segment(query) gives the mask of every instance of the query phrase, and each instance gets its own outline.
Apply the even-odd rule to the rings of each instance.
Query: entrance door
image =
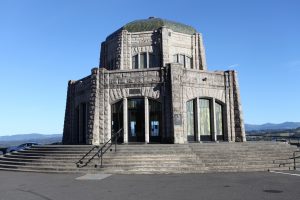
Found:
[[[199,106],[200,112],[199,110],[200,116],[200,133],[201,141],[212,141],[212,134],[211,129],[212,131],[211,114],[212,116],[211,109],[211,101],[208,99],[201,99],[200,97],[199,102]]]
[[[131,99],[128,99],[128,142],[145,142],[145,123],[144,104],[144,99],[142,98],[135,98]]]
[[[196,134],[196,129],[195,131],[197,121],[195,120],[197,119],[196,116],[197,112],[196,111],[196,101],[195,99],[187,102],[187,139],[189,142],[193,142],[197,141]]]
[[[112,105],[111,109],[111,113],[112,119],[111,117],[112,132],[114,132],[114,133],[118,131],[122,128],[123,128],[123,102],[121,101],[118,102]],[[123,143],[124,140],[123,135],[123,130],[121,134],[121,135],[118,139],[118,143]]]
[[[153,100],[149,100],[149,135],[150,142],[161,142],[161,106],[160,102]]]

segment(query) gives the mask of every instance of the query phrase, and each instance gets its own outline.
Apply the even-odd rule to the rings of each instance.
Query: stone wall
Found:
[[[200,98],[208,98],[221,103],[225,106],[224,112],[225,128],[225,140],[232,141],[245,141],[245,136],[237,76],[235,71],[215,72],[211,72],[188,69],[183,68],[183,66],[178,64],[172,64],[162,68],[158,68],[135,70],[115,70],[111,71],[104,68],[94,68],[91,75],[78,81],[69,81],[67,100],[63,140],[65,144],[75,144],[78,139],[76,134],[75,117],[75,108],[83,102],[88,103],[89,107],[88,116],[88,121],[87,144],[99,144],[109,140],[111,136],[111,105],[119,101],[124,101],[124,99],[135,97],[146,97],[155,99],[162,103],[162,107],[163,113],[162,122],[164,126],[162,137],[164,142],[187,143],[187,134],[186,103],[190,100]]]
[[[164,141],[179,143],[187,143],[186,102],[192,99],[197,99],[201,97],[208,98],[215,102],[219,102],[224,105],[225,133],[225,140],[232,141],[245,141],[245,135],[237,75],[235,71],[215,72],[207,72],[205,52],[202,35],[200,33],[188,34],[176,32],[164,26],[153,31],[131,32],[120,29],[115,32],[106,38],[106,41],[101,44],[100,68],[93,68],[90,76],[77,81],[70,81],[68,86],[63,143],[72,143],[76,144],[78,137],[76,134],[75,108],[82,103],[88,103],[88,127],[86,139],[87,144],[98,144],[106,142],[111,136],[111,105],[119,101],[127,102],[127,98],[138,97],[144,97],[146,102],[148,98],[156,99],[161,102],[163,113],[162,122],[164,128],[162,137]],[[157,68],[139,69],[132,69],[132,57],[145,52],[148,54],[153,54],[157,61]],[[173,55],[182,54],[192,58],[193,67],[189,70],[178,64],[168,64],[174,62]],[[197,126],[198,130],[200,126],[198,121]],[[124,105],[124,112],[127,111]]]
[[[183,143],[187,142],[187,120],[186,105],[187,101],[198,98],[208,98],[220,103],[225,106],[224,113],[225,128],[224,131],[224,139],[230,141],[245,141],[245,134],[243,121],[241,107],[238,84],[235,71],[217,72],[211,72],[185,69],[180,65],[176,64],[172,64],[170,68],[171,83],[172,109],[173,116],[172,117],[172,122],[173,126],[175,143]],[[213,127],[213,132],[215,131]]]
[[[161,33],[162,31],[162,49],[163,61],[163,65],[166,65],[168,63],[172,63],[174,62],[173,57],[173,55],[180,54],[181,54],[192,57],[193,69],[203,70],[207,69],[206,65],[206,61],[205,50],[203,42],[202,35],[199,33],[192,35],[181,33],[175,32],[170,29],[165,28],[163,27]]]
[[[97,98],[94,98],[94,101],[99,101],[97,102],[99,109],[99,117],[97,124],[94,119],[94,123],[99,125],[99,129],[93,131],[93,144],[103,143],[106,141],[108,141],[111,136],[111,105],[126,98],[137,97],[146,97],[162,101],[161,97],[162,75],[160,68],[153,69],[133,70],[116,70],[110,71],[103,68],[98,69],[94,69],[97,71],[98,81],[99,83],[96,90],[99,93]]]
[[[144,52],[153,53],[156,59],[157,67],[165,66],[168,63],[174,63],[173,55],[179,54],[183,54],[192,58],[193,68],[200,70],[205,70],[207,69],[206,65],[205,50],[201,34],[197,33],[193,35],[175,32],[173,30],[163,27],[162,28],[154,31],[134,32],[129,32],[126,30],[121,30],[117,31],[106,39],[106,41],[102,43],[101,47],[100,66],[111,70],[119,69],[126,70],[132,69],[132,57],[137,54]]]
[[[242,110],[240,93],[238,79],[237,73],[236,71],[232,71],[233,77],[233,90],[234,108],[234,113],[235,127],[236,137],[236,141],[246,141],[246,138],[244,125],[243,114]]]
[[[90,109],[89,101],[90,103],[91,88],[92,84],[91,80],[91,76],[89,76],[84,78],[77,81],[69,81],[68,86],[67,98],[65,114],[64,130],[63,139],[63,143],[66,144],[77,144],[79,140],[77,132],[78,132],[76,124],[76,114],[75,112],[76,108],[80,106],[80,104],[85,103],[87,104]],[[89,141],[90,134],[86,134],[86,141]],[[88,126],[88,127],[88,133],[94,128]],[[87,120],[88,119],[90,118],[90,112],[88,112]]]

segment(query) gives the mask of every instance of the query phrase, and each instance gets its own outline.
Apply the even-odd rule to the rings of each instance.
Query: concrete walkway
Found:
[[[300,183],[300,177],[292,175],[267,172],[235,173],[188,174],[164,175],[104,175],[64,174],[54,174],[32,173],[14,172],[0,171],[0,200],[70,200],[83,200],[101,199],[110,200],[126,199],[135,200],[148,200],[152,199],[159,200],[206,199],[212,200],[219,199],[228,199],[232,200],[239,199],[247,200],[260,199],[270,199],[274,200],[279,199],[292,200],[299,199],[300,193],[299,187]],[[295,174],[300,172],[290,172]]]

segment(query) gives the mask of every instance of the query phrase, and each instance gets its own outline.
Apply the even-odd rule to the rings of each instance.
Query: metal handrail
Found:
[[[294,166],[294,170],[296,170],[296,158],[300,158],[300,156],[296,157],[296,155],[295,157],[296,153],[300,152],[299,149],[298,151],[294,151],[293,154]]]
[[[78,168],[79,166],[79,164],[83,164],[83,160],[89,155],[90,155],[90,154],[94,149],[99,148],[99,146],[95,146],[89,150],[80,160],[75,163],[77,166]]]
[[[101,160],[101,167],[102,169],[103,157],[103,156],[107,151],[113,144],[111,141],[114,139],[115,149],[115,153],[117,150],[117,141],[120,136],[123,129],[121,128],[115,133],[113,133],[111,138],[103,145],[101,147],[95,154],[84,163],[83,162],[84,158],[86,158],[95,148],[99,148],[99,146],[96,146],[94,147],[87,153],[77,162],[76,163],[77,167],[80,168],[87,166],[97,155]],[[97,165],[94,166],[97,167]]]
[[[293,161],[293,169],[295,170],[297,169],[296,160],[296,159],[300,158],[300,154],[299,156],[296,156],[297,153],[300,153],[300,150],[295,151],[293,152],[293,156],[289,158],[285,159],[279,159],[273,160],[274,165],[275,164],[279,164],[279,167],[284,166],[287,164],[291,164],[291,162],[287,162],[291,160]],[[276,161],[286,161],[284,162],[276,163]]]

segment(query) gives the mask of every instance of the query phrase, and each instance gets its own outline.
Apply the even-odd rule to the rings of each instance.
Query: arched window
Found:
[[[225,104],[213,98],[200,98],[188,101],[187,100],[186,107],[187,105],[186,113],[186,117],[187,129],[186,127],[188,141],[197,141],[199,137],[201,141],[222,140],[224,140],[225,128],[224,129],[225,121]]]

